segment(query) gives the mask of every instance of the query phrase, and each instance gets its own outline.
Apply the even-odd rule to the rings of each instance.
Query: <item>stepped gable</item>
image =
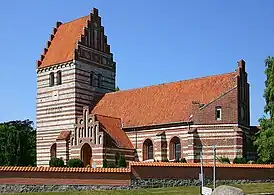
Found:
[[[96,115],[96,118],[100,123],[103,127],[103,128],[108,134],[116,143],[120,148],[134,149],[134,148],[131,142],[126,134],[121,128],[122,128],[121,124],[121,120],[119,118],[115,118],[107,116],[100,115]]]
[[[193,102],[198,102],[206,105],[215,99],[233,88],[237,85],[236,80],[237,72],[232,72],[230,73],[217,75],[181,81],[134,89],[109,93],[105,94],[91,112],[95,114],[107,115],[119,118],[123,121],[123,127],[132,127],[156,125],[169,123],[189,121],[190,115],[192,114]]]
[[[78,49],[79,44],[87,48],[93,49],[104,53],[112,55],[110,52],[110,47],[107,43],[107,36],[104,35],[104,28],[101,24],[101,18],[98,14],[98,10],[94,7],[92,11],[93,12],[88,15],[63,24],[62,22],[57,22],[49,39],[40,58],[37,62],[37,68],[43,68],[62,63],[67,62],[78,59],[82,54],[79,48]],[[94,33],[96,33],[96,41],[95,38]]]

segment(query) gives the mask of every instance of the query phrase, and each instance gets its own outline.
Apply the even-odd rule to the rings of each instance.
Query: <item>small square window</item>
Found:
[[[221,120],[222,116],[222,112],[221,107],[216,107],[216,120]]]

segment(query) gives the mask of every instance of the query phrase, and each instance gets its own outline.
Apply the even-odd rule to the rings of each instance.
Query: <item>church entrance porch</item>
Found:
[[[90,161],[92,157],[92,150],[89,144],[86,143],[82,146],[81,151],[81,159],[83,162],[85,167],[88,165],[90,165]]]

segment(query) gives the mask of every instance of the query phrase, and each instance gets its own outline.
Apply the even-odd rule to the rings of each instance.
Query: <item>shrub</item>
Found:
[[[116,168],[117,167],[114,162],[110,162],[109,164],[108,162],[108,168]]]
[[[118,166],[121,167],[126,167],[127,166],[125,156],[123,155],[121,155],[119,159],[119,163]]]
[[[166,158],[164,158],[163,157],[162,162],[168,162],[170,161]]]
[[[264,161],[260,158],[259,157],[256,161],[256,164],[264,164]]]
[[[115,165],[118,166],[120,157],[120,154],[117,152],[115,155]]]
[[[107,168],[108,167],[108,163],[107,159],[104,159],[103,162],[103,168]]]
[[[185,158],[181,158],[180,162],[184,163],[188,163],[187,162]]]
[[[78,159],[70,159],[68,162],[68,167],[84,167],[84,164],[82,160]]]
[[[58,158],[51,158],[49,162],[49,166],[52,167],[64,167],[64,161],[62,159]]]
[[[249,164],[255,164],[255,161],[251,160],[250,160],[246,163]]]
[[[230,161],[228,157],[217,157],[217,161],[221,163],[230,164]]]
[[[234,164],[246,164],[247,162],[245,158],[240,157],[236,157],[233,161]]]
[[[178,158],[176,158],[174,162],[180,162],[180,159]]]

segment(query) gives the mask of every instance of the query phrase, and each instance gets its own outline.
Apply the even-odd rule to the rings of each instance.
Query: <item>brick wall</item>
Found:
[[[0,184],[27,184],[60,185],[64,184],[83,185],[106,185],[123,186],[130,185],[132,179],[197,179],[200,171],[200,164],[194,163],[174,163],[154,162],[150,163],[140,162],[131,162],[129,168],[98,168],[94,169],[90,168],[63,168],[41,167],[0,167]],[[246,164],[242,165],[236,164],[237,165],[229,164],[217,164],[216,175],[217,180],[274,180],[274,165],[260,165]],[[212,164],[204,164],[204,173],[206,178],[212,179],[212,174],[213,168]]]
[[[131,163],[131,170],[133,177],[137,179],[199,179],[200,168],[200,164],[194,163],[160,163],[154,162],[156,163]],[[219,180],[274,180],[274,165],[258,165],[246,164],[242,165],[236,164],[238,165],[226,164],[217,164],[216,173],[216,179]],[[204,177],[212,179],[213,168],[212,164],[204,164]]]
[[[0,184],[28,184],[57,185],[57,184],[61,185],[65,184],[70,185],[117,185],[122,186],[130,184],[131,174],[129,169],[122,168],[104,169],[100,168],[94,169],[90,168],[57,168],[45,167],[41,168],[35,167],[33,168],[29,167],[25,168],[21,167],[0,167]]]

